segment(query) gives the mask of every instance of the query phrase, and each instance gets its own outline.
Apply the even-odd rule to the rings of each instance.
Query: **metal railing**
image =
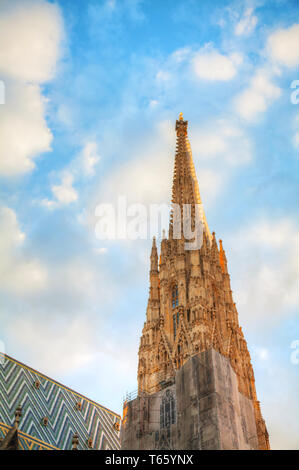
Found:
[[[135,390],[130,392],[126,392],[124,396],[123,397],[123,403],[125,402],[129,402],[135,399],[136,397],[137,399],[138,393],[138,389]]]

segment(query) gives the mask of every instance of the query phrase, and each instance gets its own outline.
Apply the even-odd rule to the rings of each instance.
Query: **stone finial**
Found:
[[[151,264],[150,268],[151,272],[155,272],[158,271],[158,254],[156,244],[156,239],[157,238],[153,237],[153,241],[151,253],[150,260],[151,260]]]
[[[220,248],[219,253],[219,259],[221,268],[223,273],[227,273],[227,264],[225,252],[223,248],[222,241],[220,238],[219,243]]]
[[[22,406],[19,404],[15,411],[15,424],[17,428],[19,425],[20,420],[22,415]]]
[[[72,450],[76,450],[78,449],[79,439],[78,435],[76,432],[73,436],[72,441]]]

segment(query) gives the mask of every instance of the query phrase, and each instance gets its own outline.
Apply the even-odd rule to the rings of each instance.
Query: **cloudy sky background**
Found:
[[[0,104],[0,280],[1,290],[0,335],[7,353],[112,409],[121,413],[123,393],[136,389],[137,351],[147,303],[150,240],[100,241],[95,236],[95,206],[114,201],[120,195],[125,195],[129,203],[169,203],[175,144],[174,124],[180,110],[189,121],[189,134],[201,192],[210,228],[222,239],[226,250],[234,295],[254,366],[258,394],[274,448],[299,448],[298,364],[293,342],[299,339],[298,316],[299,282],[298,162],[299,158],[299,106],[291,102],[292,82],[299,78],[299,6],[297,0],[239,1],[152,0],[92,0],[86,1],[0,0],[0,78],[5,85],[5,104]]]

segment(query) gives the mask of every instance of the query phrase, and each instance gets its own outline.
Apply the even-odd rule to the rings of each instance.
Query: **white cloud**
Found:
[[[25,238],[25,233],[21,231],[17,219],[15,212],[11,209],[2,205],[0,208],[0,225],[1,245],[0,243],[1,256],[2,260],[4,258],[6,253],[10,252],[12,248],[16,245],[20,245],[24,242]]]
[[[268,39],[267,46],[269,54],[272,60],[278,62],[278,63],[288,67],[294,67],[299,65],[299,50],[298,46],[299,42],[299,24],[295,24],[289,28],[284,29],[280,29],[271,34]]]
[[[46,101],[42,95],[39,86],[34,84],[26,84],[9,81],[6,85],[6,104],[0,107],[0,118],[1,122],[0,131],[0,174],[7,176],[18,175],[30,171],[35,167],[34,160],[41,152],[49,151],[52,138],[51,133],[48,128],[44,117],[45,113]]]
[[[81,159],[83,171],[84,171],[86,175],[93,175],[94,173],[94,168],[100,159],[100,157],[98,153],[98,148],[97,143],[93,141],[88,141],[90,142],[86,142],[79,157]]]
[[[94,175],[95,171],[94,167],[100,159],[98,152],[98,146],[96,142],[92,141],[88,141],[84,144],[80,153],[72,160],[70,165],[58,175],[62,183],[50,186],[53,194],[53,199],[44,199],[40,201],[41,204],[49,209],[53,209],[70,204],[77,201],[79,196],[77,191],[73,186],[74,182],[84,175],[89,177]]]
[[[234,290],[239,312],[245,315],[246,321],[254,321],[258,318],[274,321],[288,314],[289,310],[296,307],[299,301],[299,229],[291,219],[285,219],[277,220],[266,219],[255,221],[230,237],[228,241],[231,253],[229,258],[233,264],[235,281]]]
[[[235,34],[239,36],[242,35],[249,35],[255,28],[258,21],[257,17],[253,15],[254,9],[251,7],[245,10],[244,14],[240,20],[237,24],[235,28]]]
[[[237,68],[242,61],[242,56],[236,53],[224,55],[215,50],[208,45],[203,48],[194,55],[192,62],[195,75],[201,79],[211,81],[227,81],[232,79],[237,74]]]
[[[58,6],[43,0],[30,0],[11,2],[4,0],[0,6],[0,74],[5,83],[6,93],[6,103],[0,109],[1,128],[0,143],[0,174],[7,176],[19,175],[32,170],[34,166],[34,158],[39,154],[50,150],[52,136],[45,119],[46,109],[46,101],[41,92],[39,84],[51,79],[55,72],[55,68],[59,55],[59,48],[62,37],[62,20]]]
[[[55,72],[55,68],[59,55],[59,46],[62,36],[62,20],[58,6],[43,0],[37,1],[25,1],[19,2],[13,2],[3,1],[0,10],[0,41],[1,45],[0,54],[0,75],[8,76],[26,82],[35,82],[40,83],[48,80],[52,78]]]
[[[29,258],[25,256],[21,249],[26,236],[20,229],[15,212],[10,208],[2,206],[0,209],[0,249],[1,261],[0,276],[1,288],[7,291],[19,294],[25,294],[35,292],[45,288],[47,277],[47,270],[38,259]]]
[[[253,121],[260,113],[265,112],[272,102],[276,100],[281,94],[281,89],[271,82],[271,74],[264,70],[258,70],[251,80],[249,87],[234,98],[234,108],[241,117],[249,121]]]
[[[78,200],[78,194],[73,186],[74,176],[69,172],[64,172],[61,178],[62,179],[61,184],[51,186],[51,189],[54,196],[54,200],[43,199],[42,204],[49,208],[53,208],[62,205],[67,205]]]

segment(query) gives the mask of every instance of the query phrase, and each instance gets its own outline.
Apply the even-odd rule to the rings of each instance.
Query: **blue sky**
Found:
[[[136,388],[137,353],[147,302],[150,240],[99,241],[95,235],[95,207],[101,203],[115,202],[119,195],[125,195],[129,203],[169,203],[175,144],[174,124],[180,111],[189,122],[189,134],[202,197],[210,229],[222,240],[226,250],[234,295],[254,366],[258,394],[274,448],[298,448],[298,365],[291,361],[292,343],[299,339],[298,316],[299,232],[298,209],[299,106],[291,102],[292,82],[299,79],[299,6],[297,1],[228,1],[162,0],[98,0],[88,1],[2,0],[0,4],[0,78],[5,85],[5,104],[0,104],[0,213],[1,289],[0,338],[8,354],[36,368],[108,407],[121,412],[123,393]]]

